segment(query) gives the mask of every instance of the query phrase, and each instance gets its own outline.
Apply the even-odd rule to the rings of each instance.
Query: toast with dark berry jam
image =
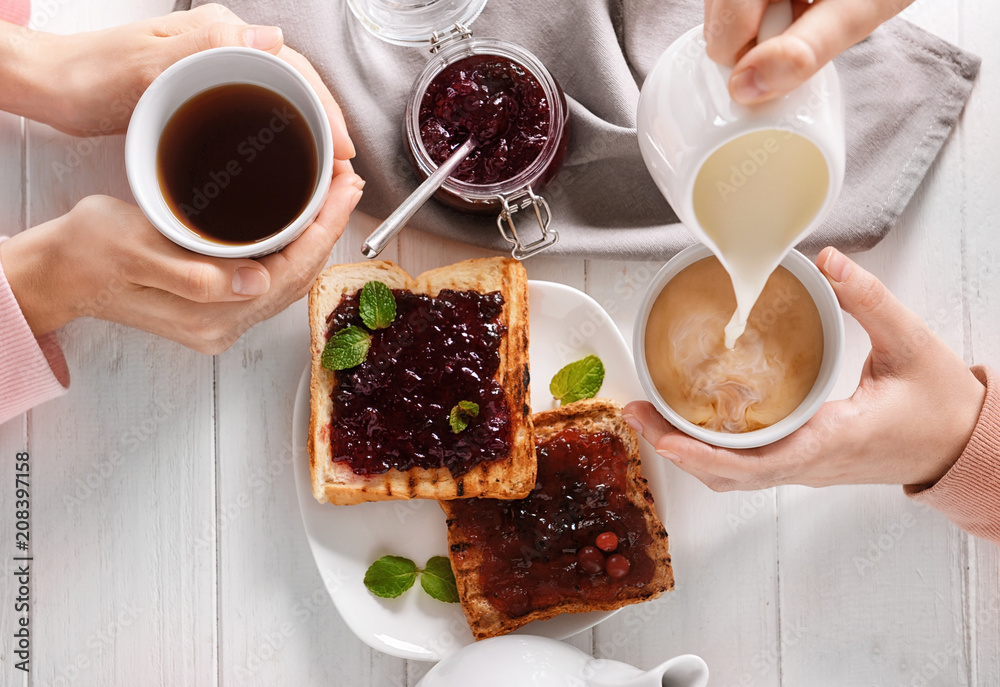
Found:
[[[527,278],[522,264],[509,258],[468,260],[411,278],[402,268],[385,261],[333,266],[322,272],[308,295],[311,336],[310,434],[308,441],[313,492],[317,501],[343,505],[382,500],[421,498],[442,500],[480,496],[501,499],[523,498],[535,484],[535,448],[529,408]]]
[[[609,610],[650,599],[674,588],[667,534],[656,514],[646,480],[641,475],[637,435],[623,420],[619,405],[605,399],[582,400],[532,417],[536,438],[538,469],[536,486],[526,498],[513,501],[478,499],[440,503],[447,517],[450,556],[463,609],[476,640],[506,634],[532,621],[547,619],[559,614]]]

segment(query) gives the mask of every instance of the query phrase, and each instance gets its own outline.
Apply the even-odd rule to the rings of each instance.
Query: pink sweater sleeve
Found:
[[[52,333],[36,338],[24,318],[0,264],[0,425],[36,405],[65,393],[69,383],[69,371],[56,336]],[[0,243],[7,238],[0,237]]]
[[[907,495],[940,511],[961,528],[975,535],[1000,544],[1000,385],[1000,380],[990,368],[978,366],[972,368],[973,373],[986,385],[987,392],[983,408],[972,436],[960,457],[948,472],[935,485],[908,485],[903,488]]]
[[[30,0],[0,0],[0,19],[5,21],[23,26],[27,26],[29,22],[31,12],[30,7]]]

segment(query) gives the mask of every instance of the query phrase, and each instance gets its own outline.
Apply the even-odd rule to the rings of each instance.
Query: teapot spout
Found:
[[[699,657],[694,655],[683,655],[674,658],[649,671],[642,672],[612,661],[603,662],[603,670],[598,670],[593,679],[588,682],[588,687],[707,687],[709,675],[707,664]]]
[[[676,657],[668,661],[652,671],[653,674],[660,673],[660,680],[659,687],[706,687],[709,679],[709,671],[706,663],[698,656],[689,654]]]

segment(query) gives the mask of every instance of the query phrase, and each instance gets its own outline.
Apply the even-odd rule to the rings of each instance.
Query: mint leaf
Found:
[[[331,336],[324,349],[321,358],[321,363],[324,368],[332,371],[349,369],[361,364],[366,359],[371,340],[371,334],[361,328],[352,325],[338,331]]]
[[[428,595],[437,600],[447,603],[457,603],[459,599],[455,578],[449,559],[441,556],[437,556],[428,560],[420,580],[421,586]]]
[[[567,365],[557,372],[550,384],[550,393],[563,405],[579,400],[594,397],[599,391],[604,381],[605,371],[603,364],[597,356],[590,355],[582,359]]]
[[[465,430],[474,418],[479,415],[479,405],[470,401],[461,401],[451,409],[449,421],[453,433],[457,434]]]
[[[417,575],[417,569],[414,562],[404,557],[387,555],[376,560],[368,569],[364,577],[364,583],[367,589],[374,595],[385,598],[396,598],[413,586]]]
[[[361,318],[366,327],[372,330],[386,328],[395,320],[397,311],[395,298],[388,286],[380,281],[369,281],[362,289],[359,300],[359,309]]]

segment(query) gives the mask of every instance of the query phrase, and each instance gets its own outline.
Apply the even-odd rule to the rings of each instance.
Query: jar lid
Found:
[[[426,46],[434,35],[446,32],[457,23],[467,27],[480,15],[488,0],[348,0],[348,5],[355,16],[368,31],[380,39],[393,44],[407,46]]]

